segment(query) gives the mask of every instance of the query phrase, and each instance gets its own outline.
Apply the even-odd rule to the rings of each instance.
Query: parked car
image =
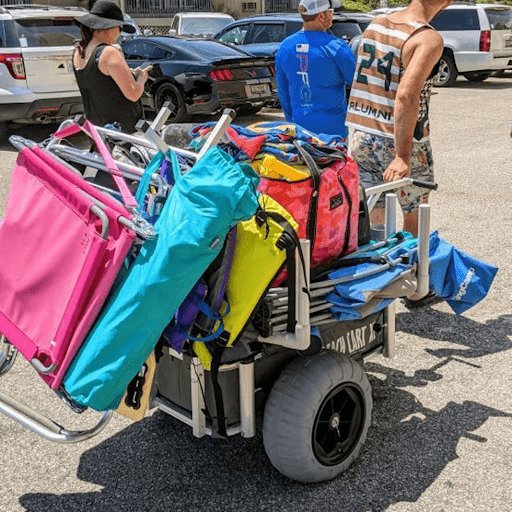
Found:
[[[228,106],[235,108],[244,113],[255,113],[264,106],[273,102],[277,96],[275,78],[274,60],[270,57],[254,57],[243,51],[212,39],[198,37],[172,36],[152,36],[136,38],[123,44],[122,48],[129,66],[134,67],[152,64],[153,68],[146,86],[146,95],[143,99],[143,103],[146,108],[158,111],[167,100],[173,105],[173,111],[169,119],[173,122],[184,122],[190,114],[213,114]]]
[[[172,19],[170,28],[169,35],[204,35],[213,36],[225,26],[234,21],[234,18],[228,14],[207,12],[192,12],[186,13],[182,12],[174,15]]]
[[[512,68],[512,6],[493,4],[479,4],[455,3],[450,5],[433,19],[431,23],[439,32],[444,40],[444,48],[436,83],[437,86],[448,86],[454,84],[458,75],[462,74],[467,80],[479,82],[485,80],[495,71],[501,71]],[[375,10],[372,14],[378,13],[383,10]],[[392,12],[391,8],[386,12]]]
[[[288,14],[274,14],[254,16],[242,19],[228,25],[214,36],[216,40],[232,44],[254,55],[275,55],[282,41],[287,37],[301,29],[303,24],[301,17],[297,12]],[[356,20],[344,15],[335,14],[330,32],[336,36],[344,38],[348,43],[356,36],[360,34],[361,30]]]
[[[124,14],[124,20],[125,24],[131,25],[133,29],[133,33],[129,33],[124,31],[121,32],[121,41],[125,41],[138,36],[142,35],[142,32],[140,28],[132,17],[127,14]]]
[[[363,33],[368,26],[375,17],[375,16],[369,13],[357,12],[344,12],[342,13],[338,13],[344,15],[357,22]]]
[[[87,13],[85,9],[74,7],[57,7],[37,5],[0,6],[0,127],[5,128],[6,121],[29,122],[46,122],[57,121],[83,111],[82,100],[75,79],[72,66],[73,41],[79,37],[79,29],[74,19]]]

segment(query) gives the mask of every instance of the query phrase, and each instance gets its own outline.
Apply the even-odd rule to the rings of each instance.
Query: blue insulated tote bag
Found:
[[[260,180],[249,165],[237,163],[218,147],[213,147],[187,174],[180,175],[177,165],[173,165],[175,184],[155,225],[158,237],[146,241],[126,276],[114,293],[68,370],[63,381],[65,389],[74,401],[99,411],[113,409],[117,407],[129,382],[140,369],[178,308],[201,276],[220,251],[228,231],[240,221],[249,220],[255,213],[258,206],[256,188]]]

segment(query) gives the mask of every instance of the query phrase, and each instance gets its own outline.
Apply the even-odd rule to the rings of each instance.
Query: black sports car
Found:
[[[173,122],[182,122],[191,114],[213,114],[227,107],[233,107],[243,113],[255,113],[265,105],[273,103],[277,97],[274,63],[273,57],[255,57],[221,42],[215,40],[198,37],[172,36],[151,36],[136,38],[121,45],[129,66],[133,68],[140,66],[153,65],[146,87],[146,95],[143,99],[144,107],[158,111],[166,101],[170,101],[174,108],[169,120]]]

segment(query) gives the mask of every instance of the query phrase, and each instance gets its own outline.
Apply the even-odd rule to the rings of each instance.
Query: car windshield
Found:
[[[489,22],[491,30],[499,30],[512,29],[512,9],[485,9]]]
[[[193,18],[183,18],[182,23],[181,32],[184,34],[207,35],[205,34],[211,35],[215,34],[219,31],[231,21],[229,18],[206,18],[208,17],[201,18],[195,17]]]
[[[61,17],[63,18],[45,19],[30,19],[16,20],[16,26],[21,47],[45,47],[72,46],[73,41],[80,38],[79,28],[73,17]]]

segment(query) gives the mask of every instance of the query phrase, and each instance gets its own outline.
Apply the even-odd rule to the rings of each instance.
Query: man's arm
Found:
[[[443,45],[442,37],[432,29],[424,29],[411,37],[404,45],[402,53],[402,59],[405,70],[400,82],[395,100],[394,117],[394,131],[396,156],[384,173],[383,177],[384,181],[394,181],[410,175],[410,163],[415,125],[418,119],[421,91],[425,82],[430,74],[433,67],[442,55]]]
[[[284,114],[287,121],[293,122],[291,113],[292,114],[289,85],[288,78],[286,74],[281,65],[281,61],[280,52],[278,51],[275,57],[275,65],[277,88],[278,95],[282,110]]]
[[[333,52],[334,59],[341,73],[346,84],[350,85],[351,87],[356,67],[356,60],[349,45],[339,37],[330,43],[330,47]]]

